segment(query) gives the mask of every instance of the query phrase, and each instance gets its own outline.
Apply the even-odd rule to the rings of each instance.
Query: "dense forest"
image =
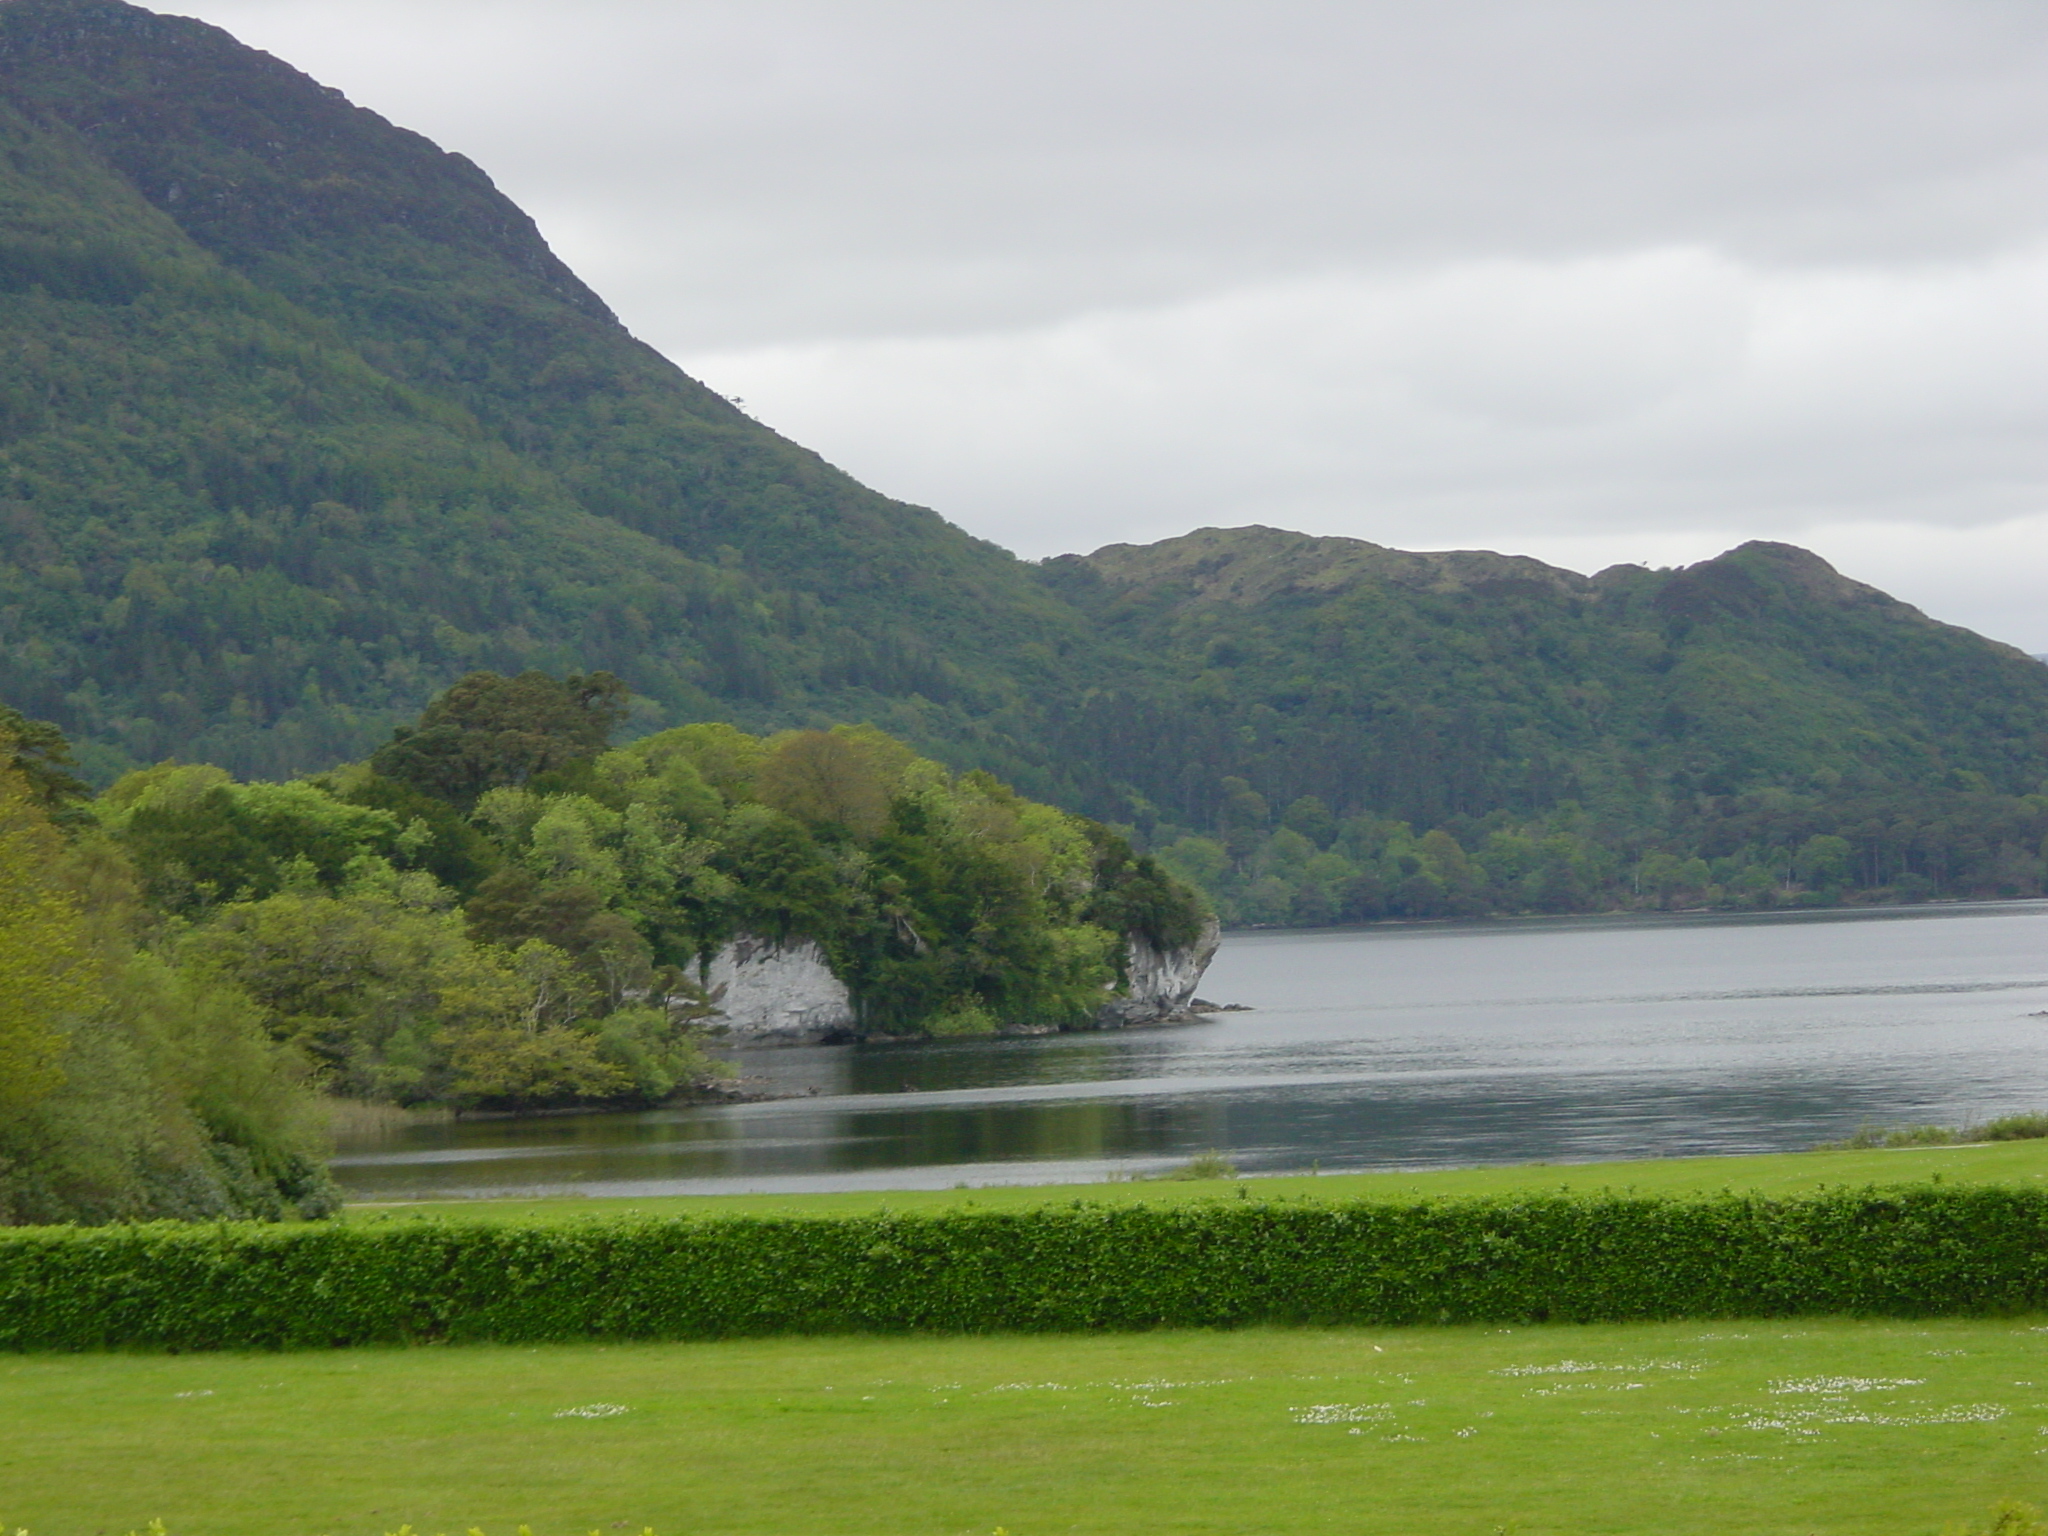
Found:
[[[1252,527],[1052,562],[1051,577],[1108,632],[1173,664],[1188,683],[1172,696],[1105,691],[1086,703],[1089,760],[1130,787],[1142,834],[1177,872],[1205,887],[1227,921],[1282,924],[1479,914],[2039,895],[2048,851],[2048,668],[2017,651],[1935,622],[1792,547],[1757,543],[1677,573],[1618,567],[1589,580],[1530,560],[1475,553],[1424,556]]]
[[[1625,840],[1572,804],[1535,817],[1507,811],[1461,817],[1422,831],[1409,822],[1364,815],[1338,819],[1317,796],[1301,796],[1277,812],[1240,778],[1229,783],[1217,833],[1181,833],[1156,850],[1161,866],[1203,890],[1223,921],[1236,925],[1305,926],[1382,920],[1625,910],[1739,909],[2039,896],[2048,862],[2048,794],[2018,796],[1948,788],[1838,797],[1763,794],[1708,800],[1679,825]]]
[[[304,1059],[275,1038],[258,1003],[181,962],[161,914],[151,909],[129,858],[95,828],[60,734],[0,709],[0,1123],[0,1223],[180,1217],[318,1217],[337,1209],[340,1196],[325,1171],[326,1127]]]
[[[209,26],[108,0],[0,0],[0,587],[0,698],[69,736],[82,778],[100,789],[170,758],[272,783],[359,762],[466,673],[614,674],[631,692],[614,737],[625,744],[716,720],[759,736],[862,720],[950,770],[987,769],[1028,796],[1101,820],[1202,886],[1229,921],[1291,923],[1485,912],[2038,894],[2048,765],[2048,667],[1849,581],[1803,550],[1756,544],[1679,571],[1622,567],[1590,577],[1499,554],[1415,554],[1260,529],[1220,530],[1033,565],[865,487],[764,427],[634,339],[479,169]]]
[[[631,696],[609,673],[556,679],[534,672],[466,676],[368,759],[301,780],[240,782],[221,767],[167,762],[128,773],[95,797],[75,777],[61,732],[8,710],[0,723],[0,1090],[12,1100],[0,1133],[0,1219],[324,1212],[333,1199],[318,1162],[323,1096],[388,1104],[515,1110],[642,1106],[717,1089],[725,1069],[707,1054],[702,962],[737,936],[817,943],[852,994],[864,1033],[944,1035],[1087,1026],[1123,980],[1129,936],[1169,948],[1194,940],[1206,916],[1196,896],[1102,825],[1020,797],[985,771],[955,774],[869,726],[755,736],[723,723],[690,724],[612,747]]]
[[[1086,625],[1007,553],[864,487],[758,424],[631,337],[479,170],[206,25],[101,0],[0,2],[0,330],[10,358],[0,409],[0,698],[65,726],[96,783],[171,753],[277,778],[361,755],[468,670],[611,670],[633,689],[640,730],[713,717],[770,727],[861,718],[1007,776],[1042,702],[1080,678],[1061,657],[1085,643]]]

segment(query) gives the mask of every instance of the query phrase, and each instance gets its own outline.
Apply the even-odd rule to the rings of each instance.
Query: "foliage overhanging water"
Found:
[[[1824,913],[1535,921],[1230,935],[1201,991],[1251,1008],[1194,1025],[1118,1033],[733,1053],[750,1087],[791,1097],[743,1105],[414,1126],[380,1145],[346,1147],[335,1171],[356,1200],[547,1192],[630,1195],[1076,1181],[1155,1172],[1213,1147],[1248,1171],[1440,1166],[1801,1149],[1869,1122],[1961,1122],[2048,1104],[2048,901]]]

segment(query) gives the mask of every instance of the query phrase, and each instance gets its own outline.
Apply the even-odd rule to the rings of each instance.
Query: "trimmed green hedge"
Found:
[[[1218,1202],[1187,1206],[1059,1206],[1019,1211],[824,1219],[617,1220],[530,1227],[422,1221],[371,1225],[49,1228],[0,1233],[0,1348],[24,1349],[313,1347],[428,1340],[684,1339],[796,1333],[1122,1330],[1283,1322],[1385,1324],[1753,1316],[1798,1313],[1925,1315],[2023,1310],[2048,1305],[2048,1190],[1929,1187],[1775,1200],[1546,1197],[1401,1205]]]

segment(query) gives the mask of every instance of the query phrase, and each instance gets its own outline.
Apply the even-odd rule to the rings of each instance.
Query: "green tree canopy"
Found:
[[[628,689],[607,671],[558,679],[530,670],[509,678],[490,672],[472,672],[431,702],[414,727],[403,727],[370,759],[374,772],[465,808],[492,787],[524,785],[535,777],[595,758],[605,749],[612,731],[628,716]]]

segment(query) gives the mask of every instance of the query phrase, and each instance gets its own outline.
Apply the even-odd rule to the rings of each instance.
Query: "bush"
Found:
[[[926,1033],[939,1038],[972,1038],[993,1036],[999,1029],[998,1020],[984,1008],[972,1002],[962,1002],[929,1018],[925,1024]]]
[[[1236,1166],[1212,1149],[1194,1158],[1187,1163],[1156,1176],[1168,1180],[1193,1181],[1237,1178],[1239,1171]]]
[[[1968,1134],[1968,1139],[1975,1141],[1999,1141],[2048,1138],[2048,1113],[2033,1112],[2004,1116],[1974,1128]]]
[[[1848,1138],[1838,1141],[1819,1144],[1815,1150],[1861,1150],[1950,1145],[1979,1138],[1947,1127],[1931,1124],[1889,1127],[1873,1125],[1862,1126]]]
[[[1819,1144],[1814,1150],[1834,1151],[1958,1145],[2001,1141],[2048,1138],[2048,1113],[2032,1112],[2008,1115],[1987,1122],[1958,1129],[1932,1124],[1897,1126],[1864,1125],[1844,1140]]]
[[[2048,1190],[1925,1187],[1779,1200],[1734,1196],[1695,1202],[1615,1196],[1397,1204],[1218,1201],[1186,1206],[1071,1206],[831,1219],[598,1220],[543,1228],[419,1221],[355,1226],[172,1225],[26,1229],[0,1234],[0,1346],[17,1350],[134,1347],[193,1349],[330,1347],[378,1342],[709,1338],[776,1334],[1124,1330],[1279,1323],[1372,1324],[1573,1321],[1826,1314],[1921,1316],[2017,1311],[2048,1305]]]

